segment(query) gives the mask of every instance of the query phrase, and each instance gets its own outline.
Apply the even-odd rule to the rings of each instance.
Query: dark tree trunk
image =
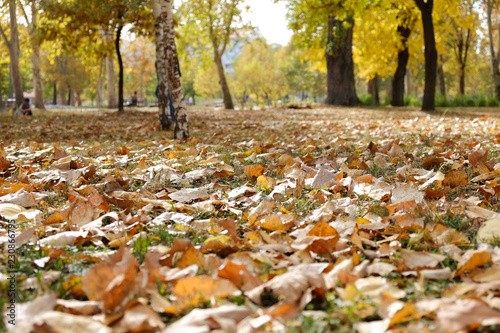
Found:
[[[441,60],[437,67],[437,78],[439,89],[439,94],[444,97],[446,98],[446,90],[444,74],[443,63],[443,59],[441,56],[440,59]]]
[[[57,105],[57,85],[56,81],[53,81],[53,90],[52,103],[53,105]]]
[[[65,104],[70,105],[71,105],[72,100],[71,98],[72,94],[72,90],[70,86],[68,90],[67,103]]]
[[[465,66],[461,66],[459,74],[459,92],[461,96],[465,95]]]
[[[379,84],[378,75],[375,75],[375,77],[369,80],[368,83],[368,92],[372,97],[372,99],[375,105],[379,105],[380,104],[379,91]]]
[[[391,106],[404,106],[405,79],[409,57],[409,51],[407,43],[409,37],[411,33],[411,29],[407,27],[403,26],[398,26],[397,31],[401,39],[403,45],[403,49],[398,52],[398,63],[396,71],[393,77],[392,84],[392,91]]]
[[[425,79],[424,94],[422,106],[422,111],[433,111],[435,108],[436,80],[437,72],[437,55],[434,32],[432,13],[433,7],[433,0],[427,0],[425,3],[424,0],[414,0],[420,10],[423,24],[424,33],[425,55]]]
[[[120,50],[120,42],[121,34],[123,27],[120,23],[119,25],[116,32],[115,47],[119,66],[119,71],[118,94],[118,112],[124,112],[124,104],[123,89],[124,77],[123,63]]]
[[[329,16],[328,41],[326,52],[327,72],[327,97],[325,103],[333,105],[351,106],[359,104],[359,100],[356,95],[354,73],[354,65],[352,57],[352,41],[354,21],[351,16],[344,20],[338,20],[333,16]]]

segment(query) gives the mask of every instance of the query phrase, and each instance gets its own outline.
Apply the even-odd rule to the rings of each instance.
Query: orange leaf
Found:
[[[238,290],[234,285],[234,284],[227,280],[215,279],[209,276],[191,276],[178,280],[173,289],[173,295],[179,299],[179,303],[182,307],[193,306],[211,299],[213,297],[227,297]]]
[[[257,276],[253,274],[247,270],[246,265],[238,265],[229,260],[228,259],[223,268],[219,270],[218,277],[226,279],[232,282],[236,286],[242,290],[247,291],[252,289],[262,284],[262,280]]]
[[[322,221],[321,221],[315,225],[307,234],[307,236],[330,237],[328,236],[338,236],[338,231],[337,233],[336,229],[331,226],[326,222]]]
[[[466,261],[462,262],[457,270],[454,274],[454,276],[458,276],[467,271],[473,270],[475,268],[490,263],[492,259],[490,252],[484,251],[474,251],[474,250],[464,254],[464,258],[470,257]]]
[[[250,165],[252,166],[247,166],[244,168],[244,172],[249,178],[261,176],[264,169],[264,166],[260,165]]]

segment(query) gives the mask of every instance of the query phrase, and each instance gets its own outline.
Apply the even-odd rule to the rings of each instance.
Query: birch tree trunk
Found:
[[[188,139],[189,133],[187,110],[183,95],[180,77],[181,76],[176,47],[173,21],[172,0],[151,0],[155,22],[156,61],[157,73],[159,88],[160,114],[160,121],[163,126],[164,117],[168,118],[168,112],[169,106],[168,93],[169,91],[174,108],[174,139]]]
[[[10,30],[10,41],[8,38],[4,30],[0,27],[0,32],[8,49],[9,53],[11,74],[14,89],[14,93],[17,107],[23,102],[23,97],[24,97],[22,81],[19,65],[19,38],[17,21],[16,4],[16,0],[9,0]]]

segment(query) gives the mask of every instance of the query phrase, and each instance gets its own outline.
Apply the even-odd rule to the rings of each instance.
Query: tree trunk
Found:
[[[495,94],[499,100],[500,98],[500,72],[499,68],[500,56],[500,52],[497,53],[495,50],[493,37],[492,16],[492,11],[494,3],[494,0],[488,0],[487,3],[487,17],[488,31],[490,50],[492,71]],[[499,36],[499,43],[500,41],[500,34]],[[499,47],[500,49],[500,42]]]
[[[434,32],[432,13],[434,0],[427,0],[425,3],[424,0],[414,0],[416,3],[420,11],[423,24],[425,51],[424,53],[425,57],[425,79],[424,94],[422,106],[422,111],[433,111],[435,107],[436,79],[437,73],[437,55]]]
[[[368,93],[372,96],[372,100],[375,105],[379,105],[380,104],[379,91],[379,84],[378,75],[376,74],[373,78],[368,81]]]
[[[168,65],[165,57],[167,44],[167,37],[165,36],[164,27],[166,24],[166,20],[161,9],[160,0],[151,0],[151,4],[155,23],[154,27],[155,31],[156,57],[155,63],[158,85],[158,93],[159,117],[160,126],[161,130],[170,130],[172,124],[172,120],[170,116],[170,110],[168,86],[168,74],[167,69]]]
[[[8,48],[10,61],[11,77],[13,84],[15,99],[16,106],[22,104],[24,96],[22,80],[19,65],[19,38],[17,21],[16,4],[16,0],[9,0],[10,38],[10,42],[7,38],[3,30],[1,30],[5,43]]]
[[[234,106],[227,81],[221,57],[223,57],[219,53],[219,51],[217,46],[214,42],[213,46],[214,50],[214,59],[216,66],[218,74],[222,92],[225,109],[234,109]]]
[[[155,17],[155,32],[157,49],[157,63],[163,67],[158,66],[157,72],[160,80],[160,75],[164,76],[161,80],[163,85],[165,81],[167,82],[175,112],[174,113],[174,138],[182,140],[189,138],[189,132],[187,112],[187,108],[184,99],[181,83],[180,69],[175,41],[175,36],[173,20],[172,4],[172,0],[152,0],[153,9]],[[161,57],[165,60],[161,65],[158,61]],[[165,88],[162,93],[167,93]]]
[[[440,62],[438,63],[437,68],[437,78],[439,85],[439,91],[440,95],[446,98],[446,90],[444,74],[443,63],[443,58],[440,54],[439,56]]]
[[[35,106],[36,108],[44,110],[45,108],[43,96],[43,90],[41,73],[40,56],[40,45],[36,41],[32,41],[32,54],[31,58],[33,75],[33,80],[35,99]]]
[[[62,84],[61,83],[59,90],[59,94],[60,100],[62,105],[66,105],[67,99],[67,93],[68,91],[66,85]]]
[[[465,94],[465,66],[461,66],[459,70],[459,91],[460,95],[464,96]]]
[[[354,69],[354,65],[352,57],[352,40],[354,21],[352,17],[342,20],[338,20],[333,16],[329,16],[328,41],[326,52],[327,72],[327,94],[326,103],[333,105],[353,106],[359,104],[355,89]]]
[[[123,111],[124,113],[124,105],[123,86],[124,82],[122,81],[124,80],[123,75],[124,77],[123,63],[120,50],[120,42],[121,34],[123,27],[121,24],[119,24],[116,33],[115,45],[115,49],[117,56],[119,67],[119,72],[118,95],[118,112],[122,113]]]
[[[65,104],[69,105],[73,105],[74,103],[73,104],[72,93],[72,88],[70,87],[68,87],[68,90],[67,103]]]
[[[394,75],[392,81],[392,92],[391,105],[399,107],[400,106],[404,106],[405,78],[405,74],[409,76],[407,73],[407,67],[409,58],[408,39],[411,33],[411,29],[407,27],[403,26],[398,26],[397,31],[401,39],[403,45],[403,49],[398,52],[398,64]],[[410,88],[408,83],[408,89]]]
[[[97,82],[96,101],[97,107],[102,107],[104,103],[104,89],[105,85],[104,68],[104,63],[105,59],[103,57],[100,61],[99,68],[99,74]]]
[[[107,82],[108,107],[109,108],[117,108],[117,101],[116,82],[114,68],[113,60],[111,56],[107,57],[106,58]]]
[[[57,105],[57,82],[55,81],[53,81],[53,88],[52,103],[53,105]]]
[[[4,107],[4,102],[2,92],[2,87],[0,83],[0,109],[1,111]],[[2,74],[2,69],[0,66],[0,82],[2,82],[3,72]]]

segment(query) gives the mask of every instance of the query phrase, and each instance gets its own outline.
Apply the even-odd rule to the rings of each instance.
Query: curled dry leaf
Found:
[[[121,247],[117,253],[112,256],[108,262],[101,263],[94,266],[85,274],[83,281],[83,290],[90,300],[101,301],[103,305],[103,312],[108,313],[119,311],[136,296],[135,293],[140,280],[139,268],[136,260],[129,252],[127,248]]]
[[[485,323],[500,325],[500,312],[492,309],[488,305],[477,299],[458,299],[454,303],[443,305],[437,312],[437,316],[436,320],[438,325],[438,329],[443,332],[452,333],[473,330],[479,328]]]

